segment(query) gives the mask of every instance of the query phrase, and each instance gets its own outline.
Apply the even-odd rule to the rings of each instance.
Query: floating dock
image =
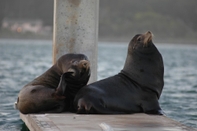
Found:
[[[20,114],[21,119],[23,120],[30,131],[197,131],[196,129],[188,127],[178,122],[166,117],[167,116],[151,115],[143,114],[143,113],[127,115],[86,115],[67,113],[61,113],[59,114],[30,114],[26,115]]]

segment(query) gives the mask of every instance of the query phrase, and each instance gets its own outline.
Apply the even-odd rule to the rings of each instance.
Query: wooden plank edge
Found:
[[[60,131],[60,130],[48,117],[47,118],[45,114],[38,114],[40,115],[33,114],[29,114],[25,115],[21,113],[20,112],[20,117],[26,125],[27,126],[29,130],[34,131]]]

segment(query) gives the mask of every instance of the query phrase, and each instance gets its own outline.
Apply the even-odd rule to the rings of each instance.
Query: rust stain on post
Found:
[[[81,0],[68,0],[70,3],[76,6],[80,6],[79,5],[81,2]]]

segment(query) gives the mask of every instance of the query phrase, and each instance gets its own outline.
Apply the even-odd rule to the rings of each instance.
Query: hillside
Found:
[[[100,22],[99,34],[101,38],[110,37],[110,36],[115,38],[120,37],[120,39],[128,38],[134,35],[134,34],[150,30],[155,34],[155,38],[159,41],[163,42],[168,41],[177,41],[177,42],[185,40],[186,41],[193,41],[197,43],[197,7],[196,9],[197,1],[195,0],[186,1],[184,0],[145,0],[147,1],[131,0],[101,0],[100,3],[100,19],[99,24]]]
[[[187,41],[197,43],[197,7],[196,9],[197,1],[195,0],[188,0],[190,1],[182,0],[148,0],[144,1],[134,0],[100,0],[99,23],[99,40],[120,41],[128,41],[134,34],[144,32],[148,30],[152,31],[155,35],[155,40],[162,42],[178,41],[176,42]],[[19,0],[15,1],[1,0],[0,3],[0,25],[2,20],[6,18],[23,19],[39,19],[43,21],[46,26],[52,26],[53,22],[53,0],[42,0],[42,2],[39,0]]]

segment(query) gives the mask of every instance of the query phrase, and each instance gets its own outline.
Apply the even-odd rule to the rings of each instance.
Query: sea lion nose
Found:
[[[88,63],[83,63],[83,67],[86,68],[87,64]]]
[[[88,69],[90,65],[89,61],[85,60],[81,60],[79,63],[79,64],[81,68],[85,68],[87,70]]]
[[[144,37],[144,42],[143,40],[144,46],[145,47],[147,47],[147,44],[151,41],[152,41],[153,34],[149,31],[148,31],[143,35]]]
[[[151,31],[147,31],[148,34],[152,34]]]

